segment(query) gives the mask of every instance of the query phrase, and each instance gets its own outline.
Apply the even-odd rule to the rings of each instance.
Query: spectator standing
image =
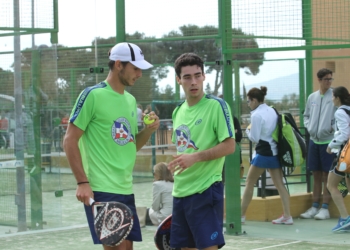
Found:
[[[314,180],[312,198],[313,200],[312,207],[300,215],[301,218],[309,219],[312,218],[319,220],[328,219],[330,218],[328,207],[331,197],[331,196],[327,189],[327,182],[328,176],[335,154],[328,154],[326,150],[333,137],[334,131],[333,127],[335,123],[334,113],[337,110],[332,101],[333,92],[331,85],[334,79],[332,77],[333,74],[331,70],[324,68],[317,71],[317,76],[319,84],[319,89],[311,94],[308,98],[304,114],[304,124],[307,130],[310,135],[310,139],[308,147],[307,166],[307,170],[312,172],[313,178]],[[320,206],[321,194],[323,193],[321,209]]]

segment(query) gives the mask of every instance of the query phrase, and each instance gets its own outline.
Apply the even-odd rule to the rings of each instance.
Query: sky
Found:
[[[181,25],[194,24],[199,26],[210,25],[218,26],[218,10],[217,1],[211,0],[154,0],[150,1],[138,0],[125,0],[126,16],[126,32],[131,34],[137,31],[144,33],[148,36],[160,37],[172,30],[177,30]],[[115,0],[59,0],[59,28],[58,43],[69,47],[90,45],[95,37],[107,38],[115,35],[116,26],[115,22],[116,16]],[[234,27],[242,28],[244,32],[267,36],[300,36],[302,32],[299,28],[301,23],[300,17],[300,0],[246,0],[244,1],[235,1],[232,12]],[[289,61],[265,62],[260,68],[260,72],[257,76],[247,75],[241,69],[241,84],[249,85],[292,74],[298,72],[298,64],[295,58],[304,58],[304,51],[292,51],[288,52],[269,52],[264,54],[267,60],[289,58]],[[1,0],[0,7],[0,27],[11,20],[7,13],[12,11],[11,6],[13,0]],[[42,22],[45,17],[43,9],[48,4],[49,0],[36,0],[35,10],[37,17],[35,21],[36,25],[48,25]],[[0,51],[13,51],[13,37],[0,37]],[[276,40],[258,39],[259,47],[278,46],[283,46],[287,41]],[[50,38],[48,34],[35,35],[35,45],[45,44],[50,45]],[[25,1],[26,5],[22,4],[21,15],[23,22],[30,22],[25,17],[31,14],[30,4]],[[13,56],[0,55],[0,67],[5,68],[13,62]],[[171,69],[169,77],[160,82],[160,88],[164,88],[166,84],[174,85],[174,74]],[[31,47],[31,36],[21,36],[21,49]],[[207,75],[206,82],[212,83],[214,76]]]

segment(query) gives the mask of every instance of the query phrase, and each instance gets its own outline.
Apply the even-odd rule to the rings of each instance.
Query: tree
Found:
[[[290,105],[292,108],[296,108],[299,107],[299,95],[295,94],[297,93],[293,93],[291,94],[290,95]]]
[[[12,71],[8,70],[3,70],[1,67],[0,70],[0,84],[1,92],[0,94],[6,94],[4,95],[14,96],[14,86],[13,88],[14,80],[14,75]]]
[[[208,94],[212,94],[212,92],[211,87],[209,83],[208,82],[205,89],[205,93]]]
[[[205,62],[214,62],[222,58],[221,48],[219,47],[214,39],[190,40],[181,40],[182,37],[188,37],[205,34],[209,35],[218,34],[218,28],[213,26],[205,26],[201,27],[194,25],[184,25],[179,28],[181,32],[173,31],[169,32],[168,35],[163,36],[166,38],[179,38],[179,41],[166,41],[157,43],[158,53],[157,59],[162,60],[166,60],[167,63],[173,63],[179,55],[185,52],[194,52],[203,58]],[[240,61],[239,66],[245,69],[245,73],[255,75],[259,73],[259,67],[263,64],[264,52],[259,52],[257,53],[248,53],[234,54],[232,58],[233,61],[238,60]],[[258,45],[255,39],[248,37],[249,34],[245,34],[241,29],[232,29],[233,34],[232,45],[233,49],[248,48],[258,48]],[[215,72],[215,78],[213,95],[217,95],[219,89],[222,85],[223,81],[222,68],[220,65],[212,64],[207,67],[206,74]],[[247,38],[235,38],[235,36],[247,36]],[[156,63],[161,63],[161,61],[157,61]]]
[[[244,82],[243,84],[243,90],[242,101],[241,110],[241,114],[249,114],[250,112],[250,110],[247,104],[246,105],[247,97],[247,93],[246,88]]]
[[[158,102],[154,105],[156,105],[158,110],[159,110],[159,115],[161,119],[171,119],[172,113],[178,103],[172,101],[175,99],[175,94],[172,87],[171,87],[168,83],[163,91],[163,89],[157,92],[155,97]]]
[[[284,95],[282,98],[281,103],[283,111],[284,110],[286,110],[288,106],[289,102],[289,99],[287,95]]]
[[[57,45],[57,52],[55,45],[50,47],[45,45],[41,45],[34,48],[25,49],[22,53],[22,72],[30,76],[23,79],[23,90],[28,89],[33,83],[31,80],[32,57],[33,49],[38,50],[40,59],[40,82],[35,84],[39,86],[41,90],[49,96],[50,106],[56,107],[59,106],[71,106],[74,102],[77,96],[85,87],[94,85],[96,82],[94,78],[89,75],[89,68],[94,66],[94,55],[88,49],[77,49],[71,48],[61,45]]]
[[[62,45],[57,45],[57,55],[54,47],[40,46],[36,48],[40,50],[42,81],[40,85],[44,92],[49,94],[52,105],[67,105],[71,106],[79,92],[88,86],[91,86],[104,79],[108,72],[107,64],[109,60],[107,56],[108,52],[115,43],[115,37],[110,37],[106,39],[98,37],[91,42],[92,48],[69,48]],[[151,69],[143,72],[143,77],[137,82],[135,86],[129,89],[139,102],[149,102],[156,99],[159,91],[157,83],[168,76],[168,66],[171,66],[179,55],[185,52],[194,52],[201,56],[207,64],[205,73],[210,73],[215,72],[215,76],[214,89],[209,88],[213,95],[217,95],[219,89],[223,83],[222,66],[214,64],[209,64],[209,62],[214,62],[222,58],[221,48],[219,47],[214,39],[207,39],[187,40],[188,37],[206,34],[211,35],[218,34],[218,28],[213,26],[205,26],[201,27],[194,25],[186,25],[179,27],[180,31],[171,31],[163,38],[174,38],[174,40],[158,42],[142,43],[138,44],[141,48],[147,60],[151,61],[155,66]],[[244,68],[246,73],[255,75],[259,73],[259,67],[263,64],[264,55],[263,51],[258,53],[245,53],[233,55],[232,60],[240,60],[240,68]],[[240,29],[234,28],[232,43],[234,49],[258,47],[257,41],[249,37]],[[31,49],[23,51],[23,71],[31,72]],[[144,33],[136,32],[133,34],[126,34],[127,39],[136,39],[140,40],[155,38],[153,37],[147,37]],[[89,68],[97,66],[105,69],[104,74],[89,74]],[[247,38],[235,38],[235,36],[247,36]],[[57,73],[52,74],[55,70],[57,65]],[[94,44],[97,43],[97,52]],[[248,63],[247,60],[256,60]]]

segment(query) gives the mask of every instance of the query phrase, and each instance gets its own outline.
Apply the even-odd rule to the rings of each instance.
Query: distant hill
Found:
[[[245,87],[247,92],[252,88],[257,87],[255,88],[259,88],[262,86],[266,86],[268,90],[267,92],[266,99],[273,100],[281,100],[284,95],[288,95],[294,93],[298,95],[299,95],[299,75],[300,74],[296,73],[294,74],[282,77],[259,83],[253,84],[245,84]],[[243,84],[241,87],[241,95],[243,92]]]

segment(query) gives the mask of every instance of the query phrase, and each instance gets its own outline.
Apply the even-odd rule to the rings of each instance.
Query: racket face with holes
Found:
[[[112,246],[118,245],[127,237],[130,232],[133,225],[133,214],[129,207],[121,203],[117,202],[95,202],[92,206],[94,217],[94,225],[97,236],[103,245]]]
[[[345,197],[346,197],[348,193],[348,191],[345,179],[344,177],[339,183],[337,189],[338,187],[338,189],[344,198]]]
[[[155,244],[158,250],[180,250],[180,248],[171,248],[170,245],[170,235],[171,227],[172,215],[169,215],[168,217],[164,219],[158,227],[154,237]]]

